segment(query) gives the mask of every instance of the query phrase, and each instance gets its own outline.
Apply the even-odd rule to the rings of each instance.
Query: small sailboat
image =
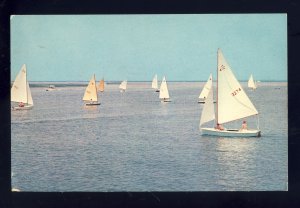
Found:
[[[124,82],[123,80],[119,86],[120,92],[125,92],[125,91],[127,88],[127,80],[124,80]]]
[[[209,92],[212,87],[212,75],[211,73],[206,83],[203,88],[203,89],[200,94],[199,97],[198,103],[205,103],[205,99],[207,98]]]
[[[262,134],[258,126],[257,129],[227,129],[220,126],[226,123],[251,116],[258,115],[258,112],[235,77],[230,67],[224,57],[220,49],[218,49],[218,67],[217,72],[218,76],[217,83],[217,92],[216,113],[214,112],[213,95],[213,88],[211,88],[205,103],[203,107],[203,110],[201,115],[199,127],[203,135],[208,135],[228,137],[258,137]],[[202,125],[215,119],[216,124],[221,128],[203,128]]]
[[[159,92],[158,83],[157,75],[156,73],[152,81],[152,88],[155,89],[155,92]]]
[[[159,97],[162,103],[163,102],[171,102],[169,95],[167,84],[165,77],[164,75],[160,88],[160,90]]]
[[[17,102],[20,104],[17,106],[12,107],[13,110],[25,110],[32,109],[34,105],[33,106],[33,102],[29,85],[27,79],[27,73],[26,66],[27,65],[23,64],[21,69],[16,78],[12,86],[11,91],[11,101],[13,102]]]
[[[101,92],[104,92],[104,79],[101,79],[98,86],[97,90]]]
[[[96,105],[100,105],[100,103],[98,101],[97,89],[96,86],[95,75],[93,75],[85,91],[85,93],[83,97],[83,101],[89,101],[84,104],[87,106]]]
[[[49,87],[45,90],[48,91],[55,91],[56,89],[55,85],[49,85]]]
[[[257,85],[254,81],[252,74],[251,74],[249,79],[248,82],[248,87],[252,89],[253,90],[255,90],[257,87]]]

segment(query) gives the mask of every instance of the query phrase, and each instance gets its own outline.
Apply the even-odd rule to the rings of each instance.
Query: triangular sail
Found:
[[[212,75],[211,73],[205,85],[204,86],[204,87],[199,96],[199,99],[203,99],[207,98],[207,97],[212,85]]]
[[[98,90],[101,92],[105,91],[104,90],[104,79],[101,79],[98,86]]]
[[[157,74],[156,74],[153,79],[152,82],[152,88],[154,89],[158,89],[158,83]]]
[[[26,67],[26,66],[27,65],[23,64],[21,69],[16,78],[11,89],[11,101],[15,102],[19,102],[28,103],[27,82]]]
[[[127,80],[126,80],[122,82],[119,86],[120,89],[125,90],[127,89]]]
[[[246,117],[258,114],[258,112],[235,77],[230,67],[224,57],[220,49],[218,51],[218,76],[217,89],[218,87],[217,94],[217,122],[221,124]]]
[[[199,123],[200,128],[204,123],[211,121],[215,119],[215,113],[213,99],[213,88],[210,88],[209,93],[208,91],[208,96],[206,98],[205,104],[204,104],[200,120],[200,125]]]
[[[94,74],[90,81],[86,89],[83,99],[85,101],[93,101],[97,102],[98,100],[96,85],[95,76]]]
[[[169,94],[167,84],[165,77],[164,76],[160,87],[160,91],[159,98],[161,99],[165,99],[163,98],[168,99],[169,99]]]
[[[256,83],[254,81],[252,74],[251,75],[248,81],[248,87],[254,89],[258,88],[256,87]]]
[[[33,105],[33,101],[30,89],[29,87],[29,83],[27,81],[27,86],[28,100],[28,104]]]

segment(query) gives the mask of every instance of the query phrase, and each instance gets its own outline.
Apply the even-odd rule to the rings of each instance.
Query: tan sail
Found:
[[[104,79],[101,79],[98,86],[98,91],[103,92],[104,90]]]

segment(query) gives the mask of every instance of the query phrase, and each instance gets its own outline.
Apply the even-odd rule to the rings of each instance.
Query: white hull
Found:
[[[33,105],[26,105],[23,107],[16,106],[12,107],[12,110],[29,110],[33,108]]]
[[[220,130],[213,128],[201,128],[202,135],[220,136],[223,137],[260,137],[261,135],[261,131],[259,130],[246,130],[230,129]]]

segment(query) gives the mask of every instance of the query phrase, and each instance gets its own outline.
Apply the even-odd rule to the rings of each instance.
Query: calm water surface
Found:
[[[248,95],[260,113],[259,124],[263,136],[259,138],[225,138],[202,136],[199,130],[199,122],[203,105],[196,102],[204,83],[168,83],[172,103],[161,103],[158,98],[158,94],[150,88],[151,83],[129,83],[126,93],[119,93],[118,85],[108,84],[104,93],[99,93],[101,105],[97,107],[84,107],[82,99],[86,87],[62,87],[57,91],[46,92],[43,87],[32,87],[31,91],[35,106],[31,111],[12,111],[11,139],[12,145],[12,186],[25,191],[95,191],[99,192],[106,191],[246,191],[287,190],[288,172],[287,113],[287,83],[261,83],[255,92],[245,88]],[[248,127],[255,127],[257,123],[256,118],[248,118]],[[242,121],[238,121],[225,127],[240,127]]]

